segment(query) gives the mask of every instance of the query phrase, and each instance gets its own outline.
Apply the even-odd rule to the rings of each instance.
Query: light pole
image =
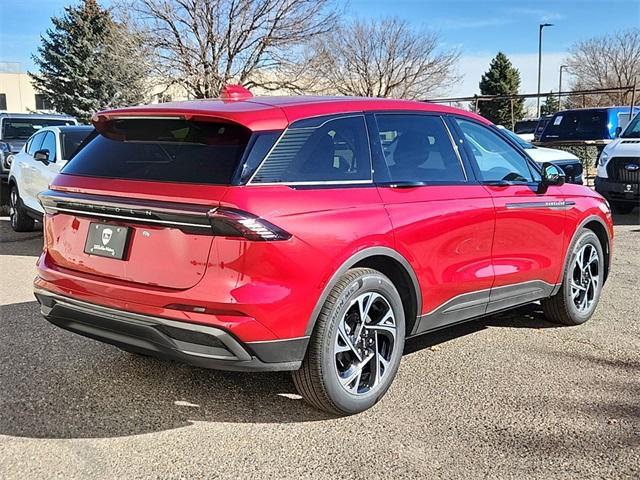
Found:
[[[554,25],[549,23],[539,24],[539,45],[538,68],[538,72],[537,95],[537,116],[540,117],[540,100],[541,78],[541,67],[542,47],[542,43],[543,27],[553,26]]]
[[[559,77],[558,98],[558,110],[561,110],[562,94],[561,96],[562,90],[562,75],[563,69],[567,69],[569,65],[560,65],[559,70]]]

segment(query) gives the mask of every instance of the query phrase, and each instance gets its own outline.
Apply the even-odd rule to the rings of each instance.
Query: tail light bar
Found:
[[[178,229],[187,233],[202,235],[212,235],[243,238],[252,241],[277,241],[291,239],[291,234],[261,218],[240,210],[224,207],[211,208],[210,206],[200,205],[175,204],[155,201],[125,200],[118,198],[90,195],[81,195],[55,191],[40,192],[38,197],[46,213],[53,215],[63,213],[84,217],[99,218],[112,221],[121,221],[139,224],[162,226]]]

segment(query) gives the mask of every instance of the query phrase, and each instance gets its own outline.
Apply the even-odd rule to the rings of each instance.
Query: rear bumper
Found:
[[[640,205],[640,186],[637,184],[624,183],[611,181],[607,178],[595,177],[595,190],[608,200],[611,201],[629,203]],[[629,184],[632,188],[628,188]]]
[[[74,299],[36,288],[35,295],[41,306],[41,312],[48,321],[63,329],[135,352],[178,361],[199,367],[223,370],[246,371],[277,371],[298,369],[304,356],[309,338],[305,337],[273,341],[251,342],[242,343],[231,334],[219,328],[139,314],[106,307]]]

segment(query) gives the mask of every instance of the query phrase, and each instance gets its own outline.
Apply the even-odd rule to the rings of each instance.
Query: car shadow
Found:
[[[0,337],[3,341],[0,351],[0,435],[36,438],[100,438],[133,435],[185,427],[197,422],[278,423],[317,421],[333,417],[309,406],[297,395],[289,372],[251,373],[226,372],[195,368],[174,362],[126,353],[115,348],[59,329],[48,323],[40,316],[37,301],[0,306]]]
[[[297,395],[289,372],[255,373],[225,372],[196,368],[170,361],[130,354],[113,347],[59,329],[49,324],[40,316],[37,301],[0,306],[0,338],[4,338],[0,353],[0,409],[0,434],[20,437],[39,438],[100,438],[134,435],[191,426],[194,422],[279,423],[319,421],[334,418],[309,406]],[[470,334],[491,326],[513,326],[538,328],[538,317],[527,309],[520,309],[506,317],[493,316],[477,322],[470,322],[408,340],[404,352],[408,354]],[[521,322],[522,315],[529,319]]]
[[[37,221],[33,232],[15,232],[11,229],[10,222],[8,217],[0,217],[0,254],[4,255],[27,256],[39,256],[42,250],[43,243],[42,224]]]
[[[622,225],[623,226],[640,226],[640,208],[637,208],[629,214],[624,215],[616,214],[613,215],[613,221],[614,225],[618,226]]]

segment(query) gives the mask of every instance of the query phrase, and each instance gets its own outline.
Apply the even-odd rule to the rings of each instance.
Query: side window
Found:
[[[479,168],[483,181],[532,182],[532,175],[526,160],[516,149],[489,128],[474,122],[457,118],[455,119],[463,133],[468,148],[472,151]]]
[[[40,149],[49,151],[49,162],[55,162],[56,158],[56,138],[54,132],[46,132],[46,135]]]
[[[250,183],[289,183],[358,182],[365,183],[372,180],[371,162],[368,139],[364,117],[360,115],[330,119],[315,126],[290,127],[282,136],[253,177]]]
[[[30,139],[26,150],[28,154],[33,156],[36,151],[39,150],[45,137],[46,132],[42,132],[34,135]]]
[[[441,117],[428,115],[386,114],[377,114],[376,119],[382,147],[385,159],[392,181],[412,181],[437,183],[466,182],[466,177],[462,164],[452,145],[450,137]]]

